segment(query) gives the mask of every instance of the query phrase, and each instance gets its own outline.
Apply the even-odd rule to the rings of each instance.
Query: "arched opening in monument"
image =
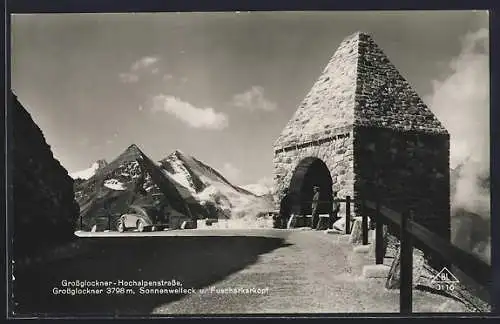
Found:
[[[297,215],[310,215],[312,211],[313,186],[318,186],[320,191],[320,195],[319,214],[330,214],[333,199],[332,194],[332,178],[329,170],[325,163],[322,160],[315,157],[307,157],[300,161],[294,172],[290,183],[289,190],[291,201],[291,212]]]

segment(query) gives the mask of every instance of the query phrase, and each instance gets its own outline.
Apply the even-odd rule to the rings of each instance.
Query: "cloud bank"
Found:
[[[264,88],[260,86],[253,86],[248,90],[242,93],[234,95],[231,102],[232,105],[238,107],[246,109],[250,111],[265,111],[269,112],[277,109],[277,104],[265,98],[264,93]]]
[[[155,74],[159,73],[159,68],[155,66],[159,59],[158,57],[146,56],[134,62],[130,67],[128,72],[120,73],[119,76],[121,82],[126,83],[136,83],[140,80],[140,75],[146,73]]]
[[[153,65],[159,61],[159,58],[157,57],[147,56],[140,59],[133,63],[130,69],[132,71],[138,71],[149,67]]]
[[[139,81],[139,77],[135,74],[131,73],[126,72],[128,73],[120,73],[119,76],[121,82],[124,83],[136,83]]]
[[[477,211],[477,204],[481,202],[487,205],[489,211],[489,199],[478,186],[478,180],[490,171],[490,153],[489,78],[489,43],[488,30],[482,29],[473,33],[469,33],[462,39],[462,49],[460,54],[450,62],[451,74],[442,80],[433,82],[434,92],[427,99],[428,104],[449,131],[451,137],[450,160],[451,169],[463,164],[461,176],[457,185],[457,192],[453,200],[455,207],[459,206]]]
[[[229,125],[229,121],[227,115],[220,112],[216,112],[213,108],[209,107],[200,108],[195,106],[176,97],[168,95],[158,95],[153,98],[152,112],[164,112],[173,116],[193,128],[198,128],[212,130],[220,130],[225,128]]]
[[[433,82],[433,93],[425,99],[428,105],[443,123],[450,133],[450,167],[454,169],[460,166],[454,192],[451,197],[452,215],[461,209],[480,215],[484,219],[490,219],[490,189],[485,184],[485,179],[489,179],[490,165],[490,126],[489,41],[489,34],[487,29],[481,29],[475,32],[470,32],[463,37],[461,51],[459,55],[451,60],[449,66],[451,73],[442,79]],[[485,246],[479,253],[489,254],[489,247]],[[483,238],[487,242],[490,238]],[[479,242],[484,246],[483,242]]]

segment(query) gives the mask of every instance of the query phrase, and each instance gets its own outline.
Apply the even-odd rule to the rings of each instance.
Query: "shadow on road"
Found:
[[[54,287],[61,287],[61,280],[98,280],[102,281],[133,280],[179,280],[185,288],[202,288],[218,282],[231,274],[241,270],[256,262],[259,256],[275,249],[289,245],[282,238],[229,236],[221,237],[131,237],[126,239],[120,238],[80,238],[84,240],[98,240],[91,243],[97,247],[91,252],[73,259],[61,260],[15,273],[14,298],[17,304],[15,311],[18,316],[36,316],[99,315],[149,315],[155,307],[180,299],[184,295],[176,294],[152,295],[140,295],[135,287],[136,295],[55,295],[52,291]]]

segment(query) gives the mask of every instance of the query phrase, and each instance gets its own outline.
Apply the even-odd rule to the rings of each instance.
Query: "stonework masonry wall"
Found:
[[[448,133],[441,123],[413,89],[409,83],[390,62],[386,55],[378,46],[370,36],[360,33],[358,42],[359,56],[357,67],[356,95],[354,108],[355,114],[355,125],[390,128],[400,130],[410,130],[431,133]]]
[[[307,157],[316,157],[322,160],[331,172],[333,190],[337,190],[339,197],[352,196],[354,187],[354,166],[353,135],[352,131],[347,132],[343,129],[336,133],[336,137],[330,141],[319,144],[312,144],[305,147],[295,149],[283,150],[275,152],[274,161],[275,171],[274,169],[275,197],[276,208],[279,208],[279,202],[282,196],[283,189],[289,186],[292,177],[295,169],[300,162]]]
[[[353,213],[358,216],[362,214],[360,199],[374,200],[380,198],[383,205],[400,212],[411,208],[415,211],[416,221],[448,240],[450,235],[449,133],[369,35],[359,32],[348,37],[342,42],[322,73],[275,142],[274,151],[276,203],[278,203],[284,188],[289,186],[295,169],[303,158],[316,157],[322,160],[330,170],[334,190],[339,191],[339,197],[351,196],[354,201]],[[325,137],[348,133],[349,137],[342,137],[324,142]]]
[[[412,208],[415,212],[415,221],[435,232],[445,239],[450,239],[450,216],[449,135],[445,134],[440,135],[416,133],[405,133],[387,129],[367,128],[359,127],[354,129],[354,166],[355,176],[354,193],[355,199],[381,199],[381,204],[396,211],[403,211]],[[355,209],[359,211],[360,205],[356,203]]]
[[[358,49],[357,35],[354,35],[342,42],[313,86],[307,94],[290,120],[283,130],[276,142],[277,145],[286,146],[300,142],[301,143],[322,138],[342,127],[352,127],[355,115],[354,107],[356,94]]]

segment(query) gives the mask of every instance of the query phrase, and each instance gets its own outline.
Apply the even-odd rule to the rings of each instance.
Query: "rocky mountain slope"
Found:
[[[31,254],[50,246],[67,242],[74,239],[74,229],[78,216],[78,205],[75,200],[73,189],[73,180],[63,166],[54,157],[50,147],[46,141],[42,132],[14,94],[11,92],[13,127],[13,158],[12,162],[13,180],[14,244],[15,257]]]
[[[266,198],[260,197],[244,189],[232,184],[217,171],[204,163],[177,150],[156,164],[135,145],[131,145],[118,157],[108,164],[98,169],[96,173],[87,180],[78,181],[75,187],[75,194],[80,205],[83,228],[87,230],[102,219],[106,218],[108,214],[112,214],[112,224],[132,204],[153,204],[162,199],[166,199],[172,208],[178,212],[194,219],[213,218],[256,218],[272,207],[271,203]]]
[[[155,204],[166,197],[171,207],[178,212],[187,216],[191,216],[190,206],[195,202],[187,191],[176,185],[174,181],[163,175],[161,171],[136,145],[131,145],[113,161],[102,168],[88,179],[75,185],[75,195],[80,207],[80,213],[83,230],[88,230],[94,225],[99,224],[102,219],[106,223],[108,215],[111,215],[111,229],[115,229],[116,219],[127,210],[131,204]]]
[[[172,178],[181,185],[188,189],[201,205],[211,209],[215,208],[219,217],[226,218],[254,218],[260,215],[261,213],[272,209],[272,202],[269,197],[262,197],[243,188],[232,184],[221,174],[213,168],[191,156],[185,154],[177,150],[159,162],[164,173]]]

